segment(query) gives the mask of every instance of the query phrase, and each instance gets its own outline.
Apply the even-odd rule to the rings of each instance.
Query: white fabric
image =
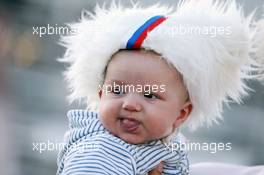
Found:
[[[230,164],[218,163],[211,163],[207,162],[209,163],[199,163],[191,165],[190,166],[190,175],[264,175],[264,166],[246,166]]]

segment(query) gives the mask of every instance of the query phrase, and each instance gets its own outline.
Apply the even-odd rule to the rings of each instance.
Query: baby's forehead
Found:
[[[107,66],[109,65],[109,63],[116,62],[116,60],[120,61],[124,63],[128,63],[128,62],[132,63],[139,62],[145,66],[146,66],[146,68],[152,68],[147,66],[152,63],[155,62],[157,65],[162,66],[166,69],[173,69],[178,72],[178,71],[174,66],[169,60],[162,57],[162,55],[161,55],[156,52],[152,50],[139,49],[137,50],[126,50],[122,49],[124,50],[120,50],[112,55],[111,59],[110,59]]]
[[[159,54],[151,50],[120,50],[113,55],[107,66],[107,69],[110,69],[105,72],[106,73],[110,72],[110,74],[116,73],[120,74],[125,73],[133,75],[146,76],[151,79],[159,78],[162,79],[167,79],[182,80],[182,76],[176,68],[168,61]]]

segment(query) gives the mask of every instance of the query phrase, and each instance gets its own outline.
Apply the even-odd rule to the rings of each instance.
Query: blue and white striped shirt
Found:
[[[134,175],[144,175],[157,166],[162,161],[164,161],[163,174],[168,175],[184,175],[189,174],[189,164],[186,152],[181,150],[170,150],[159,140],[150,142],[146,144],[130,144],[113,135],[106,130],[98,118],[98,114],[96,112],[83,110],[72,110],[67,113],[70,125],[70,130],[65,135],[65,143],[64,147],[59,153],[57,162],[58,166],[57,175]],[[176,144],[179,140],[175,139]]]

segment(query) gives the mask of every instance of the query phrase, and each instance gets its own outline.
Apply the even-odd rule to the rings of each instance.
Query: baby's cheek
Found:
[[[108,100],[102,100],[100,103],[100,107],[99,109],[101,113],[110,115],[110,114],[115,112],[117,109],[117,108],[114,101]]]
[[[113,122],[115,122],[118,117],[119,112],[118,105],[113,101],[109,100],[106,100],[102,101],[102,103],[100,103],[99,111],[100,117],[104,125],[110,126],[114,124]]]
[[[170,133],[172,129],[172,128],[168,123],[161,120],[162,121],[157,121],[150,123],[149,124],[148,128],[151,136],[152,138],[159,139],[165,137],[170,134]]]
[[[107,112],[106,110],[102,110],[100,114],[100,120],[103,125],[108,131],[113,132],[114,132],[115,122],[115,120],[112,114],[112,113]]]

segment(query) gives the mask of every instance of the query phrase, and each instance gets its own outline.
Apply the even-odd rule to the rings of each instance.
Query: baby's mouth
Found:
[[[124,118],[120,118],[120,125],[123,130],[127,132],[134,133],[137,131],[140,125],[140,122],[134,119]]]

